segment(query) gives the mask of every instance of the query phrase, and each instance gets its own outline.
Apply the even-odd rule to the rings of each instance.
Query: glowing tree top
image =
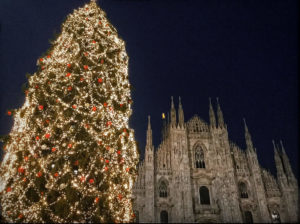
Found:
[[[24,105],[19,109],[7,113],[14,115],[14,125],[5,146],[5,154],[0,170],[0,192],[2,211],[2,215],[6,221],[11,222],[114,222],[130,222],[133,217],[131,201],[131,190],[136,174],[136,167],[138,160],[138,155],[133,130],[128,126],[131,109],[130,85],[128,79],[128,59],[125,49],[125,44],[118,36],[116,30],[107,20],[104,13],[97,5],[94,0],[70,14],[62,25],[62,31],[46,54],[38,60],[38,71],[29,78]]]

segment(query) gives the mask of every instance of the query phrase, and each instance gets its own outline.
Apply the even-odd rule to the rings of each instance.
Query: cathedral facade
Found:
[[[217,103],[217,120],[211,102],[209,104],[209,124],[204,121],[196,115],[186,122],[184,120],[184,112],[179,98],[178,113],[176,112],[172,97],[170,115],[170,119],[164,119],[161,143],[155,151],[152,141],[152,132],[149,116],[148,123],[147,136],[144,159],[138,167],[138,176],[133,189],[133,206],[137,223],[166,223],[170,222],[185,223],[211,223],[232,222],[245,223],[258,222],[268,223],[299,222],[298,209],[298,185],[282,143],[279,145],[274,142],[274,156],[277,172],[276,178],[268,171],[261,167],[258,161],[256,151],[254,147],[245,121],[245,131],[246,149],[243,150],[229,140],[227,129],[219,103]]]

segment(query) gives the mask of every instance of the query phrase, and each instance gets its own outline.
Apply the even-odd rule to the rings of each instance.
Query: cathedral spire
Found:
[[[172,95],[171,98],[171,108],[170,112],[171,116],[171,126],[175,127],[176,125],[176,111],[174,106],[173,97]]]
[[[255,149],[253,147],[253,145],[250,133],[247,126],[245,118],[243,118],[244,124],[245,133],[245,137],[247,149],[251,150]]]
[[[285,181],[286,179],[284,171],[284,169],[281,158],[280,159],[280,155],[277,147],[273,139],[272,141],[274,149],[274,158],[277,172],[277,176],[278,180],[283,180]]]
[[[184,125],[184,114],[181,102],[181,98],[179,95],[179,100],[178,115],[178,123],[180,127],[183,127]]]
[[[211,102],[211,98],[209,98],[209,116],[211,128],[212,126],[213,128],[216,127],[216,120],[215,115]]]
[[[289,159],[285,151],[282,141],[280,140],[281,149],[282,153],[282,159],[283,165],[286,171],[286,174],[289,180],[293,180],[293,181],[295,180],[295,176],[294,175],[290,164]]]
[[[150,114],[148,117],[148,125],[147,134],[147,138],[146,143],[147,149],[152,149],[152,132],[150,118]]]
[[[218,123],[218,127],[220,128],[224,128],[225,126],[224,122],[223,113],[222,113],[218,99],[219,98],[215,98],[217,99],[217,109]]]

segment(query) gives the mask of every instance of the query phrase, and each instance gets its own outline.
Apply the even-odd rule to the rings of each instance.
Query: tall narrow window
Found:
[[[197,146],[197,148],[195,150],[195,162],[196,168],[205,168],[205,164],[204,157],[203,149],[199,146]]]
[[[200,198],[200,203],[203,204],[209,205],[210,204],[210,200],[209,191],[207,187],[203,186],[202,187],[201,186],[199,190]]]
[[[253,219],[252,214],[250,211],[245,211],[244,214],[245,219],[245,223],[253,223]]]
[[[168,212],[166,211],[161,211],[160,216],[160,222],[163,223],[168,223]]]
[[[248,198],[247,188],[245,183],[241,182],[240,181],[239,186],[240,198]]]
[[[162,197],[167,197],[168,196],[167,193],[167,186],[165,182],[163,181],[162,181],[159,187],[159,196]]]

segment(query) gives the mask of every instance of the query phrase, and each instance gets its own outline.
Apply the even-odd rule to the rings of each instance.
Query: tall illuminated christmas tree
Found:
[[[129,128],[129,118],[132,112],[131,105],[130,85],[128,79],[128,59],[125,49],[125,44],[118,36],[116,30],[107,20],[103,11],[97,5],[94,0],[70,14],[62,25],[62,31],[46,54],[37,61],[39,67],[36,73],[29,77],[24,106],[18,109],[7,113],[14,116],[14,124],[5,145],[5,155],[0,170],[0,184],[2,215],[7,222],[129,222],[133,220],[133,216],[131,201],[131,190],[136,174],[136,167],[139,157],[135,143],[133,130]]]

